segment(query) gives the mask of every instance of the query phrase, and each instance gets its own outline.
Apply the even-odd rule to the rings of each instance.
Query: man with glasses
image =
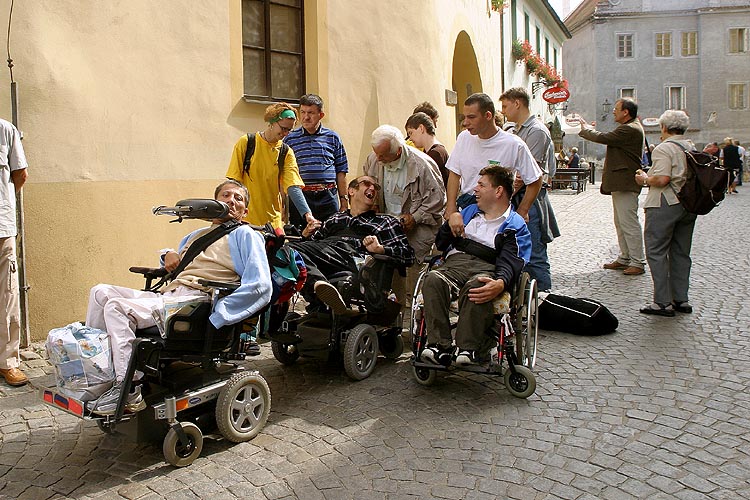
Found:
[[[598,143],[607,145],[600,191],[604,194],[612,196],[614,220],[620,252],[616,260],[603,265],[604,269],[621,270],[626,275],[639,275],[644,274],[645,259],[642,229],[638,217],[638,197],[642,187],[635,182],[635,172],[641,168],[641,159],[644,146],[644,133],[640,123],[637,119],[638,106],[632,99],[619,99],[615,104],[613,111],[615,122],[619,124],[615,129],[609,132],[598,132],[582,118],[580,137]]]
[[[400,221],[396,217],[376,213],[374,209],[376,199],[381,187],[371,176],[361,176],[349,183],[347,191],[348,195],[349,209],[336,213],[323,222],[315,221],[308,224],[302,233],[306,241],[291,243],[289,245],[301,254],[308,268],[307,280],[302,291],[303,296],[313,309],[321,305],[315,299],[316,296],[337,314],[345,312],[347,308],[337,289],[327,281],[327,276],[343,271],[349,271],[356,274],[359,268],[357,261],[370,254],[381,254],[391,257],[401,264],[409,267],[414,261],[414,251],[409,244]]]
[[[346,175],[348,171],[348,163],[345,149],[338,134],[322,125],[321,121],[325,114],[323,110],[323,100],[316,94],[307,94],[300,97],[300,112],[301,127],[293,130],[283,140],[292,148],[296,157],[300,174],[305,184],[301,190],[316,220],[324,220],[339,210],[348,208],[346,197]],[[300,228],[306,226],[306,222],[295,206],[290,206],[290,223]]]

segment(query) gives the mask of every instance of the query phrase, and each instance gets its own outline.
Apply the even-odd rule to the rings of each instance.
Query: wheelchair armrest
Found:
[[[232,292],[239,288],[240,284],[239,282],[225,282],[202,279],[198,279],[198,283],[204,286],[218,290],[228,292]]]
[[[140,267],[135,266],[128,268],[130,272],[138,274],[142,274],[146,279],[150,279],[159,278],[167,275],[168,271],[163,267],[158,268]]]

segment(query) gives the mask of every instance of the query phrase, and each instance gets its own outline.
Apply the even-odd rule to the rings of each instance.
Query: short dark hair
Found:
[[[425,114],[429,117],[435,122],[438,120],[439,116],[438,110],[429,102],[425,101],[416,106],[413,111],[413,114],[420,113],[420,112]]]
[[[323,107],[324,105],[323,101],[321,97],[315,94],[305,94],[300,97],[300,105],[311,106],[317,106],[319,111],[323,111]]]
[[[492,115],[494,120],[495,112],[495,107],[491,97],[489,95],[482,93],[474,93],[467,98],[463,103],[468,106],[476,104],[479,106],[480,111],[484,114],[488,112]]]
[[[409,129],[417,129],[419,125],[423,125],[425,128],[425,130],[429,135],[434,136],[435,134],[435,128],[433,120],[426,113],[422,112],[416,112],[408,118],[404,128]]]
[[[628,111],[630,118],[636,118],[638,114],[638,106],[635,101],[629,98],[623,98],[618,100],[615,104],[620,101],[621,105],[621,109]]]
[[[242,189],[245,197],[245,201],[246,207],[249,203],[249,192],[246,186],[240,182],[234,179],[226,179],[218,185],[215,189],[214,195],[214,199],[218,199],[217,198],[220,192],[225,185],[229,184],[233,185]]]
[[[500,96],[499,100],[517,100],[521,101],[523,105],[528,109],[530,100],[528,92],[522,87],[514,87],[507,90]]]
[[[513,194],[513,187],[515,176],[515,171],[512,169],[498,165],[490,165],[483,168],[479,173],[480,176],[487,176],[493,187],[497,187],[502,186],[509,199]]]

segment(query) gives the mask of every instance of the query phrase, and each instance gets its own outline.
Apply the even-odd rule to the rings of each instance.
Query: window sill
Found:
[[[243,100],[248,103],[264,105],[266,106],[282,102],[285,102],[294,106],[298,105],[300,99],[288,99],[288,100],[268,98],[261,98],[245,95],[243,95]]]

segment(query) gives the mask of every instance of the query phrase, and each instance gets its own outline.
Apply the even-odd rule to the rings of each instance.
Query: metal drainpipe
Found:
[[[28,347],[31,342],[28,315],[28,293],[29,287],[26,280],[25,251],[25,230],[23,204],[23,190],[16,191],[17,244],[17,253],[19,288],[19,297],[21,318],[21,347]],[[18,129],[18,99],[16,81],[11,81],[11,101],[12,123]]]

